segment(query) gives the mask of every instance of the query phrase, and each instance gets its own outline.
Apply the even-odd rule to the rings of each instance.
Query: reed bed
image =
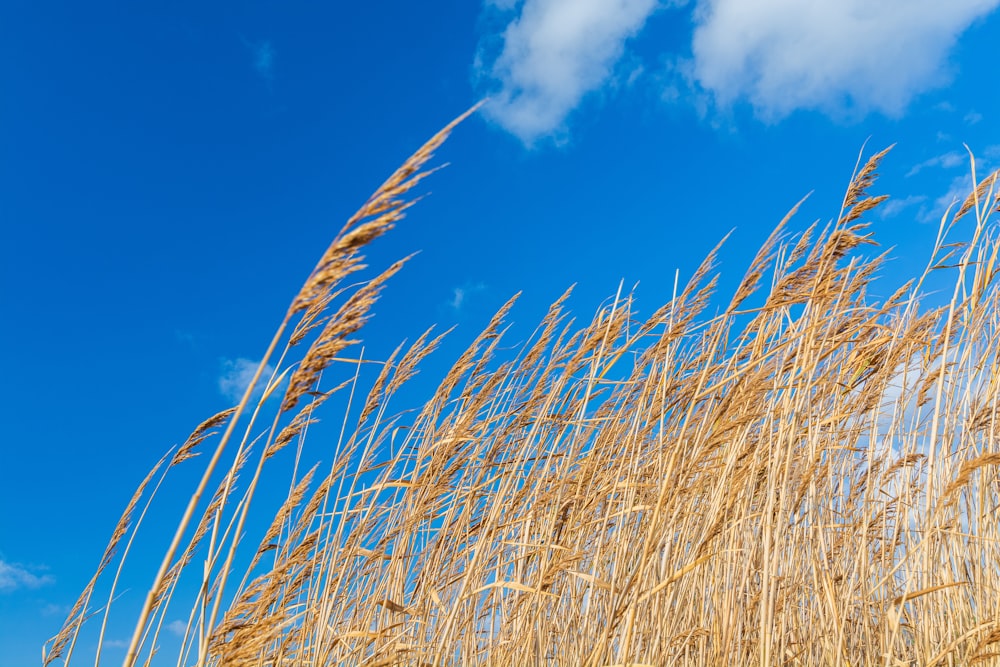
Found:
[[[363,382],[357,336],[367,326],[380,292],[405,259],[358,283],[364,247],[399,223],[431,157],[460,118],[430,140],[381,187],[335,238],[286,312],[253,382],[238,405],[205,421],[141,483],[119,522],[95,575],[45,654],[45,664],[71,661],[85,619],[103,638],[123,563],[158,484],[173,468],[201,463],[204,470],[147,590],[124,665],[580,665],[1000,665],[1000,412],[998,273],[997,173],[990,175],[944,217],[925,271],[882,300],[870,290],[884,263],[864,221],[885,197],[868,195],[883,151],[858,167],[835,222],[794,234],[787,230],[794,208],[759,251],[731,299],[717,295],[714,251],[687,284],[651,316],[638,318],[631,294],[619,292],[588,323],[577,323],[557,300],[529,340],[511,354],[503,342],[512,299],[458,359],[432,396],[410,413],[393,412],[388,403],[442,339],[432,331],[378,363],[378,374]],[[301,445],[312,423],[336,401],[349,406],[330,467],[297,474],[267,531],[251,535],[253,500],[274,459]],[[181,614],[189,623],[177,654],[163,654],[164,623]],[[934,307],[921,302],[928,279],[949,281],[949,296]],[[198,581],[193,597],[178,582]]]

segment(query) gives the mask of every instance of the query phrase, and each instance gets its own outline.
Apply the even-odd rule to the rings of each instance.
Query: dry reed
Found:
[[[277,370],[254,408],[252,385],[238,406],[205,422],[171,460],[168,469],[191,458],[213,428],[226,424],[139,613],[125,664],[219,665],[919,665],[1000,664],[1000,483],[997,256],[997,174],[982,180],[954,214],[945,216],[926,271],[882,301],[868,293],[886,257],[863,254],[874,242],[862,218],[885,199],[868,195],[882,151],[856,172],[836,222],[795,236],[785,231],[793,209],[758,254],[728,306],[713,318],[704,314],[715,293],[714,252],[672,300],[644,321],[637,321],[630,294],[617,294],[588,324],[574,325],[559,299],[517,355],[498,360],[510,300],[417,411],[403,421],[388,412],[388,402],[441,340],[428,334],[386,360],[366,389],[355,335],[366,325],[383,284],[401,265],[356,286],[344,280],[364,268],[360,250],[401,220],[411,189],[454,122],[411,157],[341,231],[293,301],[255,378],[280,348]],[[252,500],[266,466],[284,446],[303,440],[324,400],[347,391],[351,408],[329,473],[293,478],[286,501],[257,541],[245,534]],[[91,615],[92,581],[48,651],[45,663],[69,658],[84,619]],[[176,657],[158,654],[158,636],[170,604],[187,611],[188,629]],[[931,272],[954,277],[952,298],[940,308],[921,305],[921,288]],[[155,469],[132,498],[100,563],[99,576],[112,561]],[[976,217],[970,240],[958,247],[948,241],[958,217]],[[258,426],[264,400],[287,386],[272,424]],[[185,575],[200,583],[195,599],[179,600],[178,580]],[[243,433],[228,470],[217,469],[239,425]],[[256,465],[239,498],[237,473],[255,457]],[[237,571],[240,547],[254,551],[247,567]],[[213,480],[219,489],[203,508],[202,493]]]

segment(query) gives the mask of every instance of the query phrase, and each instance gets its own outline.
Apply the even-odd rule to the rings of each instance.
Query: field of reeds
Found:
[[[359,348],[381,290],[404,261],[362,280],[364,247],[397,225],[451,124],[420,149],[375,193],[333,241],[284,315],[253,383],[238,406],[207,419],[142,481],[120,519],[92,581],[47,649],[46,664],[97,661],[77,646],[81,630],[103,638],[116,609],[121,563],[142,546],[142,520],[163,476],[177,467],[203,466],[187,507],[178,507],[170,541],[137,614],[124,665],[580,665],[1000,665],[1000,408],[998,274],[997,173],[985,178],[944,217],[925,272],[878,299],[870,289],[885,260],[864,222],[885,197],[868,195],[883,151],[859,165],[834,222],[792,233],[793,210],[759,251],[734,295],[717,294],[713,255],[655,314],[639,319],[630,293],[615,294],[590,322],[578,323],[556,301],[531,338],[511,353],[503,336],[513,299],[501,309],[428,398],[402,417],[389,403],[445,335],[432,331],[361,373]],[[300,460],[293,481],[269,479],[270,463],[297,450],[319,418],[343,422],[323,469]],[[263,484],[288,486],[287,501],[261,523],[252,500]],[[164,653],[165,621],[179,616],[188,620],[179,651]],[[930,280],[950,286],[935,306],[921,302]]]

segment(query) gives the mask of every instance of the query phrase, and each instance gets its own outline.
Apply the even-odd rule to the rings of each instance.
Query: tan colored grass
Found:
[[[260,366],[278,355],[265,397],[290,378],[273,423],[259,427],[262,405],[250,405],[251,387],[233,413],[204,422],[192,438],[198,442],[229,419],[149,590],[125,664],[232,665],[861,665],[1000,664],[1000,523],[997,354],[1000,332],[997,283],[996,174],[982,180],[953,217],[944,219],[926,271],[881,301],[870,293],[885,261],[864,219],[885,197],[868,195],[882,151],[857,171],[836,222],[789,236],[790,213],[760,251],[721,316],[706,316],[716,286],[714,251],[672,300],[643,321],[634,312],[632,295],[621,290],[582,326],[569,319],[560,298],[520,350],[509,355],[502,340],[514,298],[504,306],[417,411],[394,415],[388,403],[440,341],[428,332],[409,348],[400,347],[368,383],[356,338],[367,324],[382,285],[401,265],[357,286],[344,280],[363,268],[362,248],[396,224],[409,204],[403,198],[454,123],[413,156],[341,231],[297,295]],[[343,436],[327,475],[315,469],[288,483],[288,497],[261,534],[245,536],[256,490],[285,446],[302,440],[333,394],[344,395]],[[190,619],[183,647],[177,656],[157,655],[157,636],[170,607]],[[951,302],[932,309],[921,304],[921,288],[932,271],[955,278]],[[62,655],[90,609],[91,584],[49,651],[48,663]],[[967,243],[951,246],[955,217],[976,215]],[[194,599],[182,599],[177,581],[184,576],[202,585]],[[225,471],[218,465],[239,424],[244,431]],[[253,474],[242,485],[236,474],[253,458]],[[200,498],[213,481],[219,490],[207,505]],[[127,526],[143,485],[122,519]],[[191,458],[187,444],[173,461]]]

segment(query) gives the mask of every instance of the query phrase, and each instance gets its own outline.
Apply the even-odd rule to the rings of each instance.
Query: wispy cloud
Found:
[[[275,66],[276,52],[270,40],[252,41],[241,35],[241,39],[245,47],[249,50],[251,57],[251,63],[255,72],[265,80],[269,84],[273,81],[275,73]]]
[[[913,195],[898,199],[891,199],[884,203],[880,208],[880,214],[883,220],[897,216],[907,209],[924,203],[928,198],[923,195]]]
[[[926,223],[938,222],[945,213],[949,211],[949,207],[955,207],[963,202],[972,192],[974,188],[971,173],[967,173],[953,178],[947,191],[928,205],[922,206],[918,214],[918,221]],[[985,175],[985,171],[981,172],[978,171],[982,165],[977,165],[977,173],[981,177]],[[951,208],[951,213],[955,213],[955,208]]]
[[[177,636],[183,637],[187,629],[187,623],[181,620],[175,620],[166,625],[168,631]]]
[[[486,289],[486,285],[480,282],[478,283],[468,283],[460,287],[453,288],[452,292],[452,296],[447,303],[448,307],[455,311],[460,311],[467,303],[470,297]]]
[[[963,201],[972,189],[972,182],[971,175],[963,175],[954,178],[947,192],[936,198],[930,206],[923,207],[919,215],[920,221],[926,223],[935,222],[952,206],[959,202]]]
[[[639,32],[650,15],[662,4],[656,0],[525,0],[521,2],[491,0],[487,2],[488,10],[516,11],[500,36],[488,35],[481,43],[476,68],[492,97],[484,112],[493,120],[527,144],[562,130],[565,119],[587,94],[601,89],[612,76],[614,66],[624,54],[627,40]]]
[[[44,616],[67,616],[72,609],[70,605],[51,603],[46,603],[41,609],[41,614]]]
[[[26,566],[21,564],[8,562],[0,559],[0,593],[8,593],[23,589],[35,589],[55,583],[54,577],[47,574],[38,574],[44,568],[36,566]]]
[[[907,177],[911,177],[928,168],[932,168],[937,167],[947,169],[958,167],[964,164],[967,165],[969,159],[967,154],[963,154],[957,151],[952,151],[947,153],[930,158],[913,166],[906,174]]]
[[[963,121],[968,125],[973,125],[977,124],[983,120],[983,115],[975,110],[972,110],[963,117]]]
[[[267,81],[273,80],[275,63],[275,53],[270,41],[263,41],[254,48],[254,70]]]
[[[174,333],[175,339],[178,343],[188,347],[196,347],[197,344],[196,337],[192,332],[175,329]]]
[[[115,639],[113,640],[107,640],[103,642],[103,646],[108,648],[117,649],[124,649],[129,646],[129,642],[125,640],[121,639]]]
[[[670,63],[666,76],[657,78],[666,100],[722,110],[746,101],[760,119],[773,123],[800,109],[814,109],[839,118],[859,117],[872,111],[899,117],[917,95],[949,83],[956,70],[947,57],[964,31],[1000,6],[1000,0],[952,0],[946,3],[927,0],[812,0],[514,0],[485,0],[485,25],[494,26],[482,39],[474,68],[491,99],[484,112],[527,144],[565,132],[567,118],[589,94],[608,89],[615,80],[616,68],[628,59],[630,42],[659,9],[690,7],[694,26],[689,53],[675,43],[649,49],[661,63]],[[621,78],[640,70],[634,65]]]
[[[231,401],[236,402],[240,400],[254,376],[260,362],[245,358],[223,359],[222,364],[222,371],[218,379],[218,387],[221,394]],[[252,398],[258,398],[262,395],[266,383],[274,372],[274,368],[268,364],[263,371]]]
[[[949,208],[964,201],[974,189],[972,174],[972,163],[969,154],[956,151],[928,160],[911,170],[911,175],[919,167],[934,166],[946,169],[962,168],[961,172],[951,172],[948,188],[943,194],[932,201],[922,205],[917,215],[918,220],[925,223],[938,222]],[[974,153],[976,178],[982,180],[995,168],[997,160],[1000,160],[1000,145],[990,145]]]

